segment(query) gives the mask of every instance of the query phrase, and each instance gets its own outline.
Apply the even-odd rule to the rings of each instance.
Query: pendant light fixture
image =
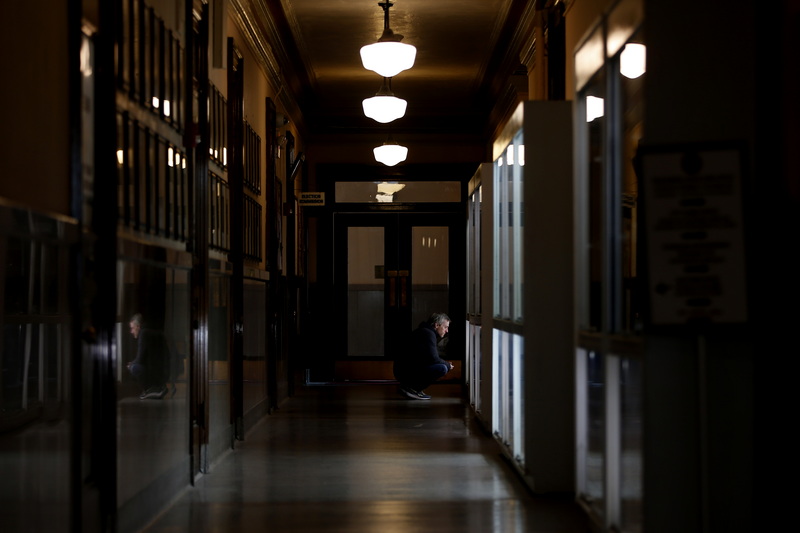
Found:
[[[386,0],[377,4],[384,9],[384,30],[377,43],[362,47],[360,51],[363,67],[375,72],[384,77],[389,78],[413,66],[417,50],[414,46],[402,43],[403,35],[395,34],[389,26],[389,8],[395,4]]]
[[[370,98],[364,99],[362,102],[364,114],[380,123],[388,123],[400,117],[404,116],[407,106],[407,101],[403,99],[395,97],[391,90],[391,78],[384,77],[382,85],[377,94]]]
[[[373,151],[376,161],[380,162],[387,166],[393,166],[405,160],[408,152],[408,148],[400,145],[389,136],[386,142],[382,145],[374,148]]]

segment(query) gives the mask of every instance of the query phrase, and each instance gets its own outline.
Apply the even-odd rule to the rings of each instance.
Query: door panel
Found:
[[[411,287],[411,310],[409,331],[434,312],[454,313],[454,309],[450,301],[450,227],[443,225],[439,226],[427,225],[412,225],[408,228],[410,232],[410,254],[412,275],[410,279]],[[449,335],[440,341],[439,347],[441,356],[447,359]]]
[[[384,353],[383,326],[385,315],[385,305],[384,282],[381,270],[385,262],[385,228],[380,226],[349,226],[347,230],[347,346],[346,354],[350,356],[380,356]]]

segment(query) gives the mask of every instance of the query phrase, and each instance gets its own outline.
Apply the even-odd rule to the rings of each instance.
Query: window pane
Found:
[[[585,384],[587,391],[586,397],[588,405],[584,406],[588,415],[586,431],[587,439],[587,455],[585,459],[586,468],[585,475],[585,499],[591,506],[593,511],[603,517],[605,513],[604,473],[605,465],[604,444],[605,436],[605,392],[604,363],[602,355],[590,350],[587,354],[587,380]]]
[[[461,182],[453,181],[415,182],[381,181],[367,181],[365,182],[336,182],[335,187],[335,202],[340,203],[423,203],[446,202],[461,202]]]
[[[427,318],[433,310],[444,310],[449,308],[449,228],[445,226],[414,226],[412,230],[411,269],[411,286],[412,324],[418,324]],[[446,353],[446,342],[450,338],[446,336],[441,342],[445,346],[440,346]]]
[[[642,531],[642,495],[643,437],[642,429],[643,401],[642,366],[640,359],[623,358],[620,363],[621,431],[621,459],[620,464],[622,529],[627,532]]]
[[[348,227],[348,356],[384,356],[384,280],[376,270],[385,263],[384,256],[384,227]]]
[[[621,219],[622,223],[621,232],[621,274],[622,278],[621,313],[621,322],[620,327],[622,331],[631,332],[640,328],[642,297],[636,262],[638,241],[638,197],[639,193],[638,178],[635,172],[633,163],[637,148],[643,133],[643,82],[645,74],[632,79],[621,75],[622,114],[623,126],[621,173]]]
[[[522,318],[523,226],[523,186],[522,165],[524,161],[524,148],[522,142],[522,131],[520,130],[493,164],[494,250],[493,288],[494,298],[494,315],[498,317],[519,322]]]
[[[603,330],[603,295],[604,289],[603,276],[605,272],[603,242],[604,231],[605,167],[604,145],[605,139],[605,104],[604,77],[601,71],[581,95],[586,109],[585,118],[587,143],[585,149],[589,152],[582,157],[587,163],[586,188],[587,194],[585,207],[588,214],[585,231],[588,266],[586,273],[588,293],[588,315],[583,317],[581,327],[599,331]]]
[[[521,129],[515,136],[508,152],[510,156],[509,161],[509,169],[511,176],[511,201],[513,233],[513,265],[512,306],[510,317],[514,321],[521,322],[523,315],[523,268],[524,202],[523,173],[524,165],[524,154],[523,133]]]

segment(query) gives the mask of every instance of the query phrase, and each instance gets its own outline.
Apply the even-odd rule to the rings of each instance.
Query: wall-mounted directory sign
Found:
[[[739,146],[721,146],[704,144],[658,147],[641,147],[637,156],[637,166],[644,195],[644,223],[649,305],[648,323],[652,326],[685,325],[700,326],[718,324],[742,323],[747,321],[744,233],[742,209],[742,192],[743,152]]]

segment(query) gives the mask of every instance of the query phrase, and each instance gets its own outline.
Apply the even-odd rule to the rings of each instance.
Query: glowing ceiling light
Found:
[[[376,161],[380,162],[388,166],[393,166],[405,160],[409,149],[389,139],[382,145],[374,148],[373,151]]]
[[[406,100],[395,97],[391,90],[390,86],[391,82],[389,78],[384,78],[383,84],[378,92],[375,96],[363,100],[362,104],[365,115],[381,123],[388,123],[398,118],[404,116],[407,106]]]
[[[389,8],[395,4],[386,0],[378,4],[384,11],[384,30],[378,42],[361,48],[360,53],[364,68],[375,72],[384,77],[390,78],[413,66],[417,50],[414,46],[402,43],[403,35],[395,34],[389,26]]]

